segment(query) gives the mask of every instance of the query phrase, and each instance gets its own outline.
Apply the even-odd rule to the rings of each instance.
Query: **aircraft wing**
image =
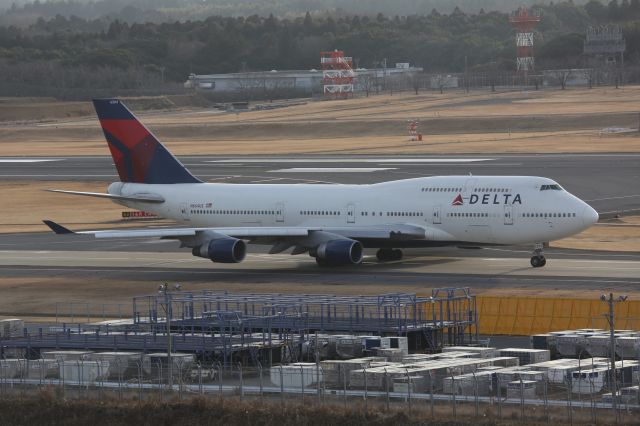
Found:
[[[366,226],[334,227],[308,226],[290,227],[221,227],[199,228],[155,228],[133,229],[86,231],[74,232],[61,225],[46,219],[44,223],[57,234],[70,234],[93,235],[97,238],[147,238],[180,239],[194,237],[207,232],[230,237],[249,240],[264,239],[282,239],[308,237],[314,233],[321,232],[355,240],[364,239],[424,239],[426,234],[425,228],[420,226],[408,224],[397,224]]]

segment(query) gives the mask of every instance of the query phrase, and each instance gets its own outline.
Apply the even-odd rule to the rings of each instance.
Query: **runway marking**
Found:
[[[640,194],[635,194],[637,195],[618,196],[614,197],[610,197],[593,199],[583,200],[586,202],[602,201],[611,200],[622,199],[631,198],[635,198],[640,197]]]
[[[270,173],[321,173],[325,172],[336,173],[367,173],[379,171],[397,170],[394,168],[357,168],[294,168],[273,170],[267,171]]]
[[[236,159],[214,160],[206,160],[205,163],[231,163],[235,165],[238,163],[470,163],[496,160],[493,158],[316,158],[251,158],[249,159]]]
[[[287,178],[278,177],[276,178],[267,178],[258,180],[254,180],[250,182],[252,183],[260,183],[271,182],[275,181],[286,180]]]
[[[63,161],[63,159],[14,159],[0,158],[0,163],[35,163],[48,162],[52,162]]]

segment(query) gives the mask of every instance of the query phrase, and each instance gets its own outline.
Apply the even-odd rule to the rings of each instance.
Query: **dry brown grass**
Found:
[[[640,152],[640,135],[636,133],[622,135],[600,134],[601,128],[639,125],[635,113],[640,97],[640,85],[617,90],[609,88],[496,93],[483,92],[412,95],[407,93],[339,101],[310,102],[286,108],[233,114],[203,109],[187,109],[139,114],[142,119],[177,155],[217,154],[221,155],[311,153],[425,153],[552,152]],[[6,122],[0,126],[0,156],[20,156],[107,155],[107,149],[97,120],[90,114],[87,118],[63,119],[58,112],[70,109],[91,110],[90,103],[65,103],[34,99],[16,101],[16,109],[31,107],[34,122],[24,123]],[[423,143],[409,143],[406,128],[408,119],[422,120],[421,131],[425,135]],[[0,119],[9,117],[1,108],[11,108],[11,99],[0,103]]]
[[[274,425],[281,426],[306,425],[310,426],[341,425],[354,425],[389,426],[404,425],[463,426],[471,424],[483,426],[539,425],[547,424],[542,407],[529,406],[523,418],[519,406],[502,406],[502,419],[496,415],[497,407],[480,404],[478,417],[475,416],[475,404],[458,401],[454,418],[451,404],[446,402],[436,402],[433,418],[428,405],[424,401],[416,400],[410,412],[408,403],[393,401],[388,412],[382,400],[369,397],[369,403],[366,408],[360,399],[350,399],[346,407],[338,397],[327,396],[327,403],[321,406],[317,405],[315,397],[308,397],[306,404],[299,402],[298,395],[287,395],[287,403],[281,404],[277,396],[261,401],[247,397],[243,400],[227,395],[222,399],[187,396],[184,400],[173,399],[166,401],[159,395],[145,395],[146,400],[140,401],[130,395],[120,401],[103,394],[100,399],[86,398],[63,398],[56,395],[57,389],[51,388],[37,396],[13,395],[0,400],[0,408],[3,412],[3,423],[16,426],[40,424],[65,425],[71,426],[91,424],[95,426],[162,425],[182,426],[191,425]],[[573,409],[572,420],[578,424],[587,424],[591,418],[591,411],[587,409]],[[556,423],[565,421],[567,413],[565,407],[549,407],[550,422]],[[610,412],[603,410],[597,414],[601,422],[606,422],[610,417]],[[622,424],[633,424],[633,415],[622,413]]]

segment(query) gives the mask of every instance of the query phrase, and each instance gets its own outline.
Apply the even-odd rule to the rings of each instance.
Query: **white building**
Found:
[[[322,86],[323,74],[322,70],[310,69],[312,70],[278,70],[255,72],[246,72],[223,74],[198,75],[194,74],[189,75],[188,79],[184,84],[185,88],[209,92],[225,94],[241,93],[246,91],[257,93],[274,94],[278,91],[290,91],[292,94],[296,92],[306,95],[323,94]],[[381,89],[386,83],[422,72],[422,68],[410,67],[408,63],[400,63],[394,68],[385,68],[368,69],[360,68],[356,70],[356,92],[364,90],[363,85],[368,85],[367,89],[371,89],[371,84],[376,85]]]

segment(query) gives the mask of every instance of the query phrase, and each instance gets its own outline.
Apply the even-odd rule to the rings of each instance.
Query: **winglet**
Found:
[[[43,221],[54,233],[59,235],[68,234],[74,234],[74,232],[65,227],[54,222],[50,220],[43,220]]]

